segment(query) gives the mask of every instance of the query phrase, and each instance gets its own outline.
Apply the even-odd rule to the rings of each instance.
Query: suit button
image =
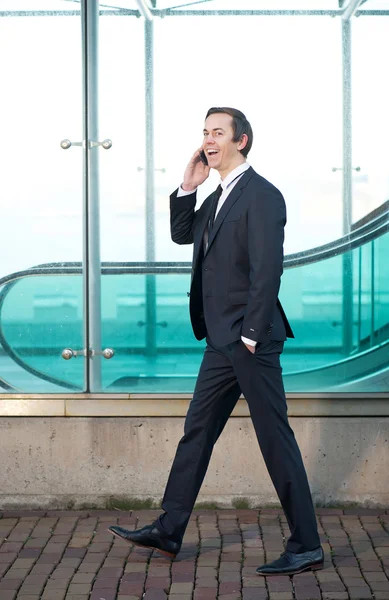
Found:
[[[190,292],[187,292],[187,297],[190,297]]]

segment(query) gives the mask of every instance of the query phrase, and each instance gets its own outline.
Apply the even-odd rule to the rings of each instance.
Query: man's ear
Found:
[[[244,149],[248,142],[248,138],[247,134],[243,134],[239,143],[237,147],[237,148],[240,152],[243,148]]]

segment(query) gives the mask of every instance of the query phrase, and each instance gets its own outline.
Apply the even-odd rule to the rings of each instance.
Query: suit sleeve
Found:
[[[197,195],[196,192],[181,197],[177,197],[178,189],[170,197],[170,217],[171,237],[174,242],[181,245],[193,243],[193,228],[195,217],[195,208]]]
[[[247,304],[243,321],[241,335],[258,342],[268,341],[273,325],[272,321],[277,301],[283,269],[283,253],[284,229],[286,222],[286,209],[283,197],[277,189],[271,189],[252,199],[248,209],[248,246],[250,270],[250,284]]]

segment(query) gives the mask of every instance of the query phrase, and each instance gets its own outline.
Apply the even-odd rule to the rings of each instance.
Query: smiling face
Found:
[[[244,134],[238,142],[233,141],[234,135],[234,131],[232,125],[232,117],[224,113],[213,113],[205,120],[203,148],[206,154],[209,166],[219,172],[220,176],[224,179],[226,175],[246,160],[240,151],[247,144],[247,135]]]

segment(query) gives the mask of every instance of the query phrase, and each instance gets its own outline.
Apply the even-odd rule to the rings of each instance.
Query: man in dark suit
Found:
[[[278,298],[283,265],[283,247],[286,212],[283,196],[272,184],[256,173],[246,160],[253,141],[252,129],[244,114],[237,109],[225,108],[211,108],[206,116],[203,146],[195,152],[185,172],[183,184],[171,195],[171,237],[178,244],[194,244],[192,276],[190,295],[190,316],[195,337],[207,342],[194,393],[166,488],[162,506],[164,513],[151,525],[136,531],[128,531],[119,527],[109,528],[113,533],[138,545],[156,549],[166,556],[175,557],[180,548],[186,527],[208,466],[213,448],[241,394],[245,395],[263,457],[287,518],[291,533],[285,552],[276,561],[258,568],[259,575],[291,575],[323,566],[323,556],[310,491],[300,452],[292,430],[289,425],[279,358],[286,338],[294,336]],[[221,183],[196,212],[196,189],[208,178],[211,167],[221,175]]]

